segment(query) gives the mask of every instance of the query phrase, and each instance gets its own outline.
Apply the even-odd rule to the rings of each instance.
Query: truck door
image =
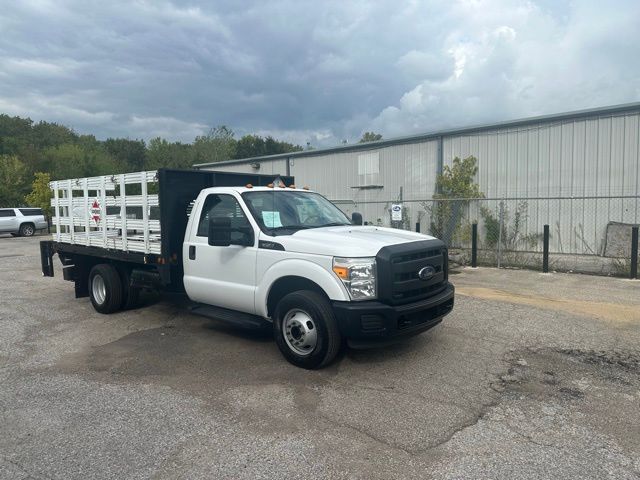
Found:
[[[232,194],[208,194],[202,205],[197,223],[192,223],[191,230],[186,237],[183,248],[184,274],[184,285],[189,298],[194,301],[249,313],[255,313],[254,303],[257,253],[257,234],[241,205]],[[209,220],[213,217],[230,217],[232,226],[249,227],[254,231],[254,244],[250,246],[237,245],[221,246],[209,246],[208,241],[208,232]],[[234,237],[241,234],[232,234],[232,242],[239,239]]]
[[[17,229],[16,215],[14,209],[0,209],[0,232],[17,232],[18,228]]]

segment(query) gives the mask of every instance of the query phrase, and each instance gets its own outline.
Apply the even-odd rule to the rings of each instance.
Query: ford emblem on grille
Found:
[[[418,275],[419,278],[424,281],[430,280],[434,275],[437,271],[431,266],[429,265],[419,270]]]

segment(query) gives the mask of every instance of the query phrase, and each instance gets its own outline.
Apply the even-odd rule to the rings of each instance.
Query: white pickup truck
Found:
[[[418,233],[365,225],[357,213],[352,220],[320,194],[293,185],[293,178],[202,171],[162,169],[158,171],[52,182],[55,240],[41,242],[42,267],[44,276],[53,276],[52,256],[57,253],[63,264],[64,278],[75,282],[76,297],[89,296],[97,312],[110,313],[135,306],[141,288],[185,294],[191,302],[191,312],[250,328],[272,327],[278,348],[290,363],[305,368],[319,368],[331,362],[345,341],[355,348],[380,345],[433,328],[454,306],[454,289],[448,280],[447,248],[440,240]],[[81,206],[86,218],[78,218],[72,211]],[[130,210],[136,209],[142,218],[132,220]]]

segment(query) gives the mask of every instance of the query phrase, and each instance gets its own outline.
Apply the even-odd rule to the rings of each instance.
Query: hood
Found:
[[[275,241],[283,245],[286,251],[321,255],[351,257],[362,257],[375,256],[382,247],[389,245],[433,239],[434,237],[413,232],[395,229],[371,226],[338,226],[301,230],[291,235],[276,237]]]

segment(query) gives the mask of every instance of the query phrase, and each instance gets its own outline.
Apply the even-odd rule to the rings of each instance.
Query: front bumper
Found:
[[[402,305],[392,306],[376,301],[354,302],[344,302],[336,301],[332,302],[333,307],[341,334],[348,339],[350,346],[357,348],[364,348],[392,343],[400,339],[426,331],[441,322],[443,317],[452,311],[454,303],[454,287],[451,283],[447,283],[446,287],[440,292],[433,296],[418,302]]]

